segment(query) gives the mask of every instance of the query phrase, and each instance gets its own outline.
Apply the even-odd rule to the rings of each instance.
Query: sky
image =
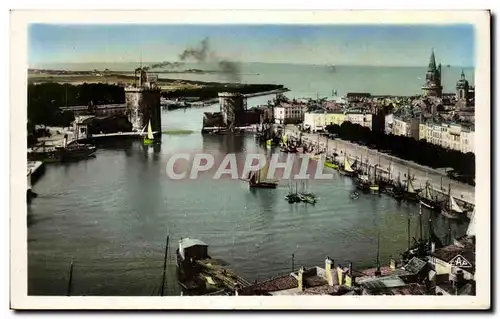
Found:
[[[219,57],[240,62],[355,65],[394,66],[422,66],[422,60],[427,64],[431,50],[435,51],[437,63],[466,67],[474,67],[474,29],[472,25],[231,25],[149,25],[145,24],[99,25],[65,25],[33,24],[29,26],[28,43],[28,61],[31,68],[46,63],[89,63],[136,62],[141,59],[145,62],[177,61],[180,53],[186,48],[196,46],[205,38],[209,38],[211,50]]]

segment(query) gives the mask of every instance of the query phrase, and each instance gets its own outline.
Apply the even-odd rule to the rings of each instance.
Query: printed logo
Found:
[[[461,268],[471,268],[472,266],[472,264],[466,259],[462,256],[460,255],[456,255],[450,262],[450,264],[453,266]]]

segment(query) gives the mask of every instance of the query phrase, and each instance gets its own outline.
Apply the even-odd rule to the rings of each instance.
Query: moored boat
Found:
[[[448,218],[453,219],[468,219],[468,217],[466,211],[461,208],[456,202],[454,198],[451,194],[451,186],[449,189],[448,201],[443,204],[441,208],[441,211],[442,215]]]
[[[355,170],[351,168],[351,166],[347,158],[347,156],[344,160],[344,162],[343,167],[339,168],[339,172],[343,175],[352,177],[357,176],[357,174]]]
[[[266,180],[267,174],[267,165],[264,167],[256,172],[250,172],[249,177],[249,187],[252,188],[268,188],[273,189],[277,188],[279,182],[275,181]]]

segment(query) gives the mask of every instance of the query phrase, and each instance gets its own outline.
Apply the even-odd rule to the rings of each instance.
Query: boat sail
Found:
[[[268,166],[266,162],[266,165],[258,171],[256,172],[251,172],[249,175],[249,187],[252,188],[276,188],[278,184],[277,181],[274,181],[266,180],[268,173]]]
[[[147,135],[144,139],[144,144],[147,145],[152,144],[154,138],[151,125],[151,121],[149,120],[147,128],[148,130]]]
[[[420,196],[420,203],[429,209],[438,210],[440,209],[439,205],[435,198],[432,194],[431,191],[431,187],[429,181],[427,181],[426,184],[425,190],[423,196]]]
[[[451,187],[449,187],[449,199],[447,204],[441,209],[441,213],[446,217],[452,219],[456,219],[465,218],[468,216],[467,215],[461,207],[457,204],[455,199],[454,198],[451,194]]]
[[[357,175],[356,171],[352,168],[348,160],[347,155],[346,156],[344,159],[343,168],[339,170],[340,173],[347,176],[355,176]]]
[[[354,171],[351,167],[347,158],[347,156],[344,160],[344,170],[347,172],[354,172]]]

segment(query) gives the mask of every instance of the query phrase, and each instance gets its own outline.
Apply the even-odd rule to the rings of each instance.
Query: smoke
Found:
[[[218,57],[217,53],[210,49],[210,42],[208,37],[205,37],[196,47],[192,47],[185,49],[179,56],[180,61],[192,61],[200,63],[209,62],[214,62],[218,70],[221,74],[221,76],[226,78],[232,82],[239,83],[241,79],[240,65],[238,63],[234,62],[224,59]]]
[[[222,76],[227,77],[228,80],[232,82],[238,83],[241,81],[240,70],[240,66],[238,63],[226,60],[222,60],[218,62],[218,67],[220,71],[222,74]]]
[[[199,47],[194,47],[185,49],[179,56],[180,61],[193,60],[197,62],[205,62],[207,59],[210,52],[209,43],[209,38],[207,37],[202,40],[198,46]]]
[[[199,63],[203,63],[207,62],[215,64],[218,71],[222,77],[232,82],[237,83],[241,82],[241,75],[239,63],[220,58],[218,56],[216,52],[210,50],[210,41],[208,37],[206,37],[195,47],[186,48],[179,56],[179,62],[165,62],[157,63],[147,66],[142,67],[142,70],[147,71],[152,69],[165,68],[173,69],[182,66],[185,62],[190,61]],[[136,69],[140,71],[140,68]]]

